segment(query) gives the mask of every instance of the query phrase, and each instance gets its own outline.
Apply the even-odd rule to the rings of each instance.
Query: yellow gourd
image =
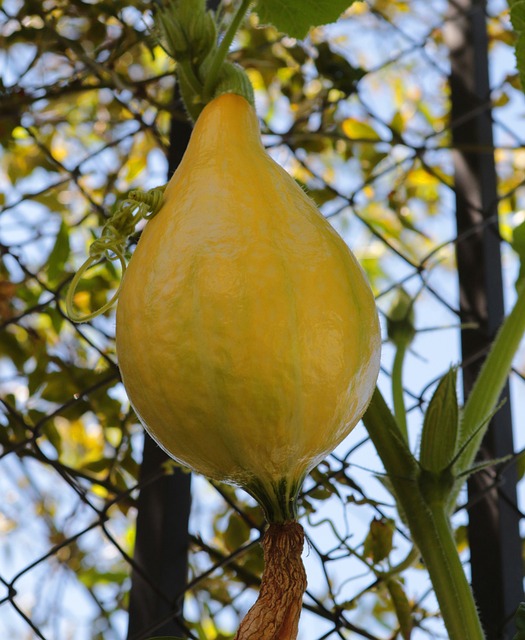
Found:
[[[263,506],[270,522],[293,521],[295,499],[305,475],[346,437],[364,413],[373,392],[379,368],[380,334],[374,298],[363,272],[349,249],[294,180],[269,157],[262,145],[256,113],[243,97],[228,93],[212,100],[198,117],[185,157],[165,189],[163,206],[145,228],[123,279],[117,311],[117,349],[122,378],[132,404],[148,432],[173,458],[208,477],[244,486]]]

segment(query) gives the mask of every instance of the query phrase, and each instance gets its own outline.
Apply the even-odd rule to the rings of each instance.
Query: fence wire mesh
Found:
[[[170,116],[185,118],[174,108],[172,66],[150,36],[151,6],[145,2],[82,2],[5,0],[0,10],[1,58],[0,252],[0,382],[1,386],[0,465],[0,637],[54,640],[119,639],[125,638],[143,435],[120,383],[114,347],[114,315],[110,313],[87,324],[75,325],[64,314],[64,294],[91,241],[118,202],[133,188],[150,188],[166,181]],[[336,25],[315,29],[303,44],[257,24],[254,16],[237,37],[232,58],[247,69],[255,89],[267,149],[308,191],[359,258],[373,285],[383,322],[400,285],[415,298],[417,334],[403,369],[412,448],[416,449],[423,413],[438,378],[453,364],[460,363],[459,308],[455,250],[463,239],[456,232],[451,128],[463,125],[450,119],[449,54],[443,31],[452,19],[448,3],[438,0],[357,2]],[[309,543],[304,557],[309,579],[300,630],[302,640],[346,638],[393,639],[413,626],[412,639],[446,637],[425,568],[417,561],[401,571],[393,584],[387,572],[412,552],[409,535],[384,484],[381,463],[361,426],[308,477],[299,507]],[[263,566],[258,542],[263,526],[262,513],[242,491],[194,476],[189,580],[184,595],[184,627],[188,638],[228,639],[254,598]],[[495,155],[499,188],[489,221],[499,219],[507,304],[512,303],[518,266],[509,245],[512,229],[525,215],[525,133],[522,126],[524,102],[515,73],[506,3],[494,0],[486,6],[490,51],[491,91],[481,109],[493,108],[495,147],[472,150]],[[119,283],[115,264],[105,263],[83,280],[74,302],[84,311],[100,306]],[[520,352],[511,381],[515,428],[516,458],[521,463],[525,360]],[[467,499],[463,494],[453,523],[468,572]],[[385,334],[380,386],[389,399],[394,351]],[[174,472],[169,463],[158,470],[159,477]],[[160,598],[164,597],[161,585],[151,585]]]

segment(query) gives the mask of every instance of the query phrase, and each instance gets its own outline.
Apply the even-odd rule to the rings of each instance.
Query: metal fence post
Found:
[[[132,584],[129,607],[128,640],[137,640],[155,635],[183,635],[182,618],[182,601],[176,601],[184,589],[187,582],[189,537],[188,526],[191,504],[191,475],[176,468],[173,473],[167,474],[162,471],[163,465],[170,459],[145,432],[139,494],[134,561],[142,571],[132,571]],[[191,127],[187,122],[179,120],[174,116],[171,123],[169,156],[168,160],[170,176],[177,167],[182,157],[191,133]]]
[[[461,321],[478,323],[478,329],[464,329],[461,334],[463,363],[463,389],[467,396],[504,314],[500,246],[497,216],[498,204],[497,182],[493,148],[493,127],[490,100],[486,8],[484,0],[451,0],[445,31],[445,40],[449,48],[451,67],[450,86],[452,106],[451,121],[454,149],[456,208],[458,236],[457,251]],[[521,546],[516,491],[517,474],[513,466],[500,473],[492,467],[471,477],[468,486],[470,507],[468,532],[471,558],[472,586],[488,640],[510,640],[514,632],[512,617],[523,595]],[[482,446],[481,459],[495,459],[514,452],[508,385],[503,394],[507,401],[494,417]]]
[[[189,537],[188,525],[191,506],[191,475],[176,469],[169,475],[158,472],[169,458],[145,432],[143,459],[141,470],[141,489],[138,502],[137,527],[134,560],[142,571],[133,571],[129,607],[128,640],[141,640],[153,635],[185,635],[182,610],[183,600],[180,596],[187,585]],[[184,112],[182,105],[178,104],[177,115],[173,115],[171,121],[168,161],[170,177],[182,159],[191,134],[191,125],[179,115]],[[219,4],[219,0],[208,0],[207,6],[215,11]],[[176,90],[176,102],[180,102]]]
[[[189,541],[188,524],[191,503],[190,476],[177,469],[172,475],[161,474],[162,464],[168,460],[166,455],[146,433],[140,479],[144,482],[139,495],[134,561],[142,571],[133,570],[129,609],[128,640],[139,640],[155,635],[183,635],[183,628],[181,624],[182,601],[176,599],[184,590],[187,579],[187,557]]]

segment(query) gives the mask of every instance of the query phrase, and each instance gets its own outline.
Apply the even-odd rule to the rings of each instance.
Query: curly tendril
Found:
[[[95,239],[89,248],[89,256],[76,273],[69,287],[66,297],[66,309],[68,317],[75,322],[87,322],[111,308],[118,298],[122,285],[122,281],[127,265],[125,255],[128,238],[134,233],[136,225],[143,219],[148,220],[155,216],[162,206],[165,186],[153,188],[147,192],[136,190],[130,191],[127,198],[121,202],[118,208],[103,227],[100,238]],[[120,285],[111,298],[102,306],[89,314],[83,315],[76,312],[73,300],[79,284],[88,269],[103,258],[112,261],[120,261],[122,272]]]

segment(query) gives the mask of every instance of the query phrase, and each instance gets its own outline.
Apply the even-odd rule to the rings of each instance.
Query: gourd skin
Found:
[[[285,494],[285,500],[292,500],[307,472],[343,440],[362,416],[373,392],[379,368],[380,334],[374,299],[363,272],[348,248],[293,179],[267,155],[262,145],[255,111],[243,97],[227,93],[208,104],[198,119],[182,162],[166,188],[163,207],[145,228],[124,277],[117,312],[117,350],[123,381],[132,404],[148,432],[174,459],[211,478],[244,486],[257,497]]]

